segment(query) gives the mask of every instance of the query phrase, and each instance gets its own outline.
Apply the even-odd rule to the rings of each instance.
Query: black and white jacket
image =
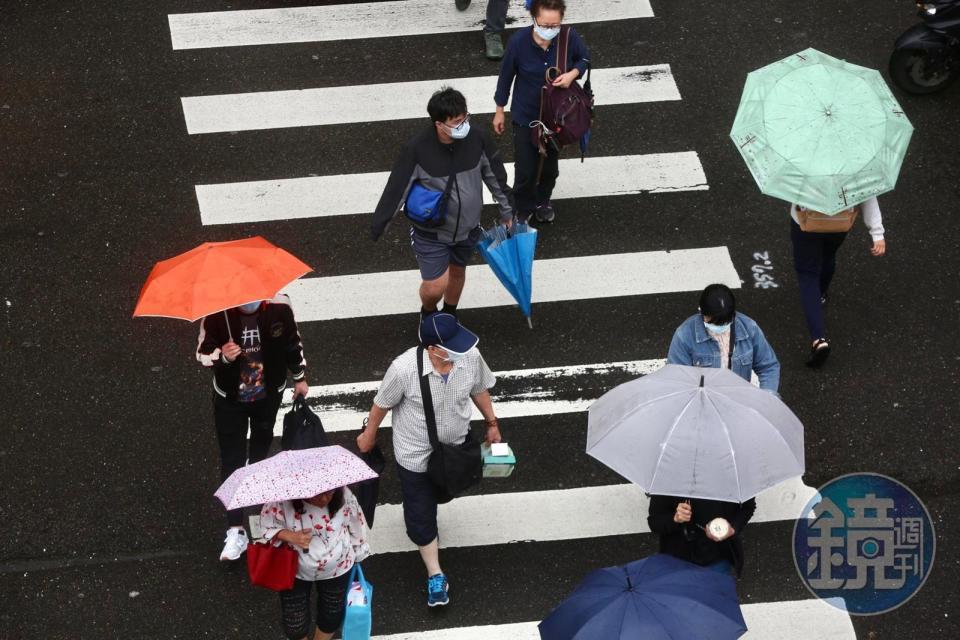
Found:
[[[303,353],[302,343],[288,295],[280,295],[261,304],[258,320],[264,370],[264,384],[269,393],[277,393],[283,390],[287,377],[287,369],[292,373],[294,381],[304,380],[306,363]],[[204,317],[201,321],[196,358],[203,366],[214,369],[214,389],[219,395],[236,401],[243,364],[240,357],[229,363],[222,355],[220,348],[234,337],[234,342],[242,331],[242,325],[236,308]],[[229,318],[229,331],[226,323]]]

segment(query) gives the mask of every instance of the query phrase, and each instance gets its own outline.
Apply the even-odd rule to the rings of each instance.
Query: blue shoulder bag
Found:
[[[447,209],[451,189],[456,179],[452,162],[446,186],[443,192],[434,191],[427,188],[418,181],[413,184],[409,190],[405,204],[405,213],[410,220],[417,224],[428,227],[439,227],[444,225],[446,221]]]

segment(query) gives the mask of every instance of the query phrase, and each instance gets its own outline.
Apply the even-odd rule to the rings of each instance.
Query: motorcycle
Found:
[[[897,39],[889,64],[889,73],[894,82],[905,91],[915,94],[928,94],[944,89],[960,72],[960,0],[936,0],[932,2],[916,2],[923,23],[913,26]]]

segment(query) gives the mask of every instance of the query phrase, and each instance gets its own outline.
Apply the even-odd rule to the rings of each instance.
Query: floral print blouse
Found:
[[[348,572],[355,562],[359,562],[370,555],[368,540],[369,531],[362,512],[356,499],[349,489],[344,488],[344,505],[331,517],[326,507],[320,508],[303,501],[304,512],[297,515],[291,501],[266,503],[263,507],[259,518],[264,539],[270,540],[282,529],[297,531],[312,529],[314,533],[307,553],[300,553],[297,579],[312,581],[334,578]]]

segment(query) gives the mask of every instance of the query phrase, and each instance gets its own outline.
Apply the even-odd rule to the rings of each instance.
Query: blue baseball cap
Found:
[[[445,350],[457,353],[466,353],[480,342],[478,336],[468,330],[458,323],[456,317],[449,313],[435,312],[425,316],[420,322],[419,335],[420,342],[424,346],[439,346]]]

